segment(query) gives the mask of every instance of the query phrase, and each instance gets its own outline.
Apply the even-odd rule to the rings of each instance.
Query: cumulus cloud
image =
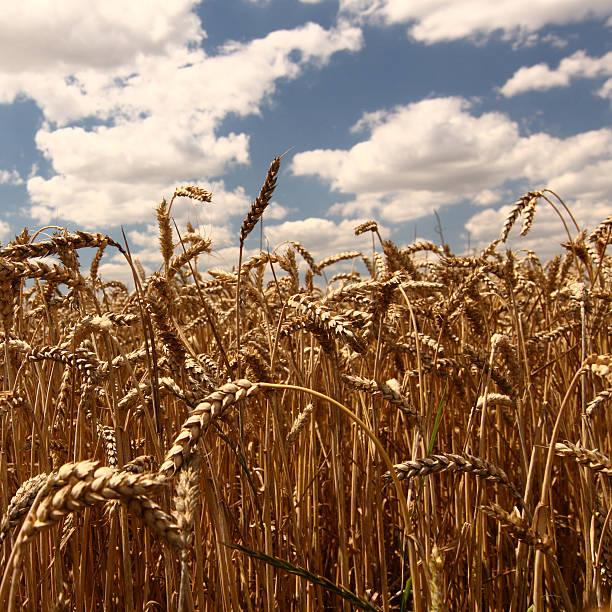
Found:
[[[567,40],[555,34],[550,33],[545,35],[540,38],[541,42],[547,43],[554,47],[561,48],[565,47],[567,44]]]
[[[10,171],[0,169],[0,184],[15,185],[20,185],[24,183],[23,179],[18,172],[14,169]]]
[[[421,217],[433,208],[454,203],[500,184],[509,176],[515,176],[523,162],[516,148],[521,141],[517,124],[500,113],[486,113],[478,117],[469,113],[470,103],[460,97],[432,99],[364,115],[355,126],[369,134],[369,138],[361,141],[348,150],[315,150],[297,154],[290,168],[295,175],[313,174],[330,183],[332,189],[344,194],[356,195],[353,200],[337,204],[333,211],[348,215],[379,215],[386,220],[405,221]]]
[[[197,0],[175,0],[169,3],[162,0],[136,0],[126,3],[121,0],[110,0],[94,4],[73,0],[60,0],[50,3],[42,3],[37,0],[23,0],[18,3],[4,5],[0,22],[0,67],[2,72],[17,74],[25,71],[64,72],[69,75],[71,71],[83,68],[105,69],[126,65],[141,55],[163,55],[171,47],[199,41],[204,34],[199,20],[192,10]]]
[[[584,214],[585,222],[589,223],[605,209],[612,207],[612,129],[600,129],[565,138],[557,138],[544,133],[522,135],[516,122],[501,113],[475,114],[469,102],[461,98],[452,97],[425,100],[413,104],[364,115],[356,125],[368,137],[347,150],[313,150],[295,155],[291,168],[295,175],[313,175],[330,184],[332,189],[347,197],[333,206],[331,212],[346,217],[362,215],[396,223],[422,217],[438,207],[470,202],[483,206],[502,205],[508,192],[507,184],[510,179],[528,184],[530,188],[552,187]],[[495,219],[496,229],[489,239],[498,232],[502,216],[489,208],[472,219],[479,226],[467,227],[473,235],[484,233],[485,221]],[[485,229],[490,232],[493,221]]]
[[[363,217],[358,217],[335,222],[329,219],[311,217],[304,219],[284,222],[279,224],[265,226],[264,231],[266,237],[272,248],[276,247],[289,240],[299,240],[311,253],[316,260],[321,259],[335,253],[358,250],[368,255],[372,249],[372,241],[370,233],[355,236],[354,231],[355,227],[367,219]],[[382,224],[379,229],[383,237],[390,236],[390,230]]]
[[[602,97],[607,98],[609,98],[612,102],[612,78],[606,80],[602,87],[598,90],[597,94]]]
[[[559,25],[582,21],[589,18],[606,18],[612,14],[612,9],[608,0],[566,0],[562,3],[551,0],[535,3],[529,0],[464,0],[460,2],[433,0],[422,0],[418,2],[407,2],[403,0],[340,0],[340,13],[350,17],[384,25],[407,24],[410,37],[427,44],[464,38],[482,38],[499,31],[510,39],[527,39],[530,34],[549,24]]]
[[[54,170],[52,177],[35,174],[27,180],[32,216],[41,223],[55,217],[93,230],[147,220],[155,203],[178,184],[199,183],[209,187],[236,165],[249,163],[249,137],[244,133],[222,133],[221,122],[230,114],[241,116],[258,113],[274,94],[278,81],[297,78],[307,66],[324,66],[335,52],[357,50],[362,46],[361,30],[346,24],[327,30],[312,22],[290,30],[279,30],[246,43],[228,42],[211,56],[200,46],[206,35],[192,10],[196,2],[186,0],[170,3],[141,1],[126,5],[115,0],[95,8],[70,0],[45,5],[29,0],[2,17],[0,27],[0,103],[12,103],[18,95],[33,99],[40,108],[45,120],[36,135],[36,144]],[[230,193],[222,189],[218,199],[226,214],[235,213],[246,198],[240,188]]]
[[[9,237],[11,233],[11,229],[8,223],[7,224],[4,220],[0,219],[0,241],[5,242],[8,237]]]
[[[599,58],[589,57],[584,51],[580,50],[561,61],[556,69],[551,69],[545,62],[528,67],[522,67],[500,88],[500,92],[508,98],[531,90],[545,90],[555,87],[567,87],[574,78],[592,78],[612,75],[612,51]],[[603,97],[608,96],[604,88]]]

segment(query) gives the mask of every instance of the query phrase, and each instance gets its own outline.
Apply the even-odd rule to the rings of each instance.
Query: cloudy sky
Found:
[[[177,199],[172,210],[180,228],[189,220],[212,239],[216,251],[209,266],[235,263],[239,225],[258,192],[272,157],[286,151],[274,200],[264,219],[264,236],[272,248],[284,240],[298,240],[320,257],[343,250],[367,248],[369,238],[353,236],[354,225],[373,218],[399,246],[421,237],[440,241],[433,211],[438,212],[444,237],[458,253],[488,242],[497,235],[509,206],[526,191],[548,187],[564,198],[581,225],[592,228],[612,212],[612,4],[607,0],[222,0],[146,0],[91,2],[80,0],[25,0],[4,4],[0,17],[0,241],[5,242],[26,225],[34,230],[49,225],[103,232],[120,238],[123,226],[132,249],[150,271],[159,265],[153,208],[180,184],[197,184],[215,192],[212,205]],[[513,244],[550,254],[563,238],[562,225],[549,206],[537,211],[533,234]],[[119,260],[108,257],[101,273],[109,278],[121,275]],[[259,248],[259,231],[247,246]]]

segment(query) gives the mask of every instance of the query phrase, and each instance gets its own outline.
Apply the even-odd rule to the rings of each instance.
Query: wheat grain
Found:
[[[243,221],[240,231],[240,239],[241,245],[245,241],[248,234],[252,231],[270,202],[273,193],[275,189],[280,167],[280,157],[275,157],[269,168],[263,185],[258,196],[253,203],[249,212]]]
[[[520,495],[503,470],[483,459],[467,454],[463,456],[452,453],[441,453],[422,458],[409,461],[394,465],[397,477],[401,480],[424,476],[448,470],[453,472],[468,473],[484,479],[496,482],[508,488],[516,498],[521,499]],[[385,473],[384,480],[391,480],[390,473]]]
[[[14,528],[28,512],[34,501],[38,493],[48,480],[48,474],[42,473],[27,480],[22,484],[13,496],[10,501],[7,509],[0,525],[0,547],[1,547],[10,529]]]
[[[556,454],[568,457],[572,457],[578,463],[594,471],[608,476],[612,476],[612,461],[597,450],[591,450],[567,441],[563,443],[555,443],[555,450]]]
[[[364,391],[371,394],[380,396],[387,401],[397,406],[406,414],[410,416],[416,416],[416,411],[414,407],[411,403],[408,398],[404,397],[400,392],[392,387],[392,382],[383,383],[378,381],[368,379],[353,375],[349,375],[343,374],[342,378],[349,386],[355,389]]]
[[[218,418],[231,406],[237,402],[256,393],[259,389],[256,385],[245,379],[241,379],[235,382],[227,383],[209,395],[193,409],[189,417],[183,424],[180,432],[174,440],[173,445],[167,453],[165,459],[158,472],[161,478],[170,478],[180,470],[189,454],[199,439],[204,428],[214,419]]]
[[[200,187],[192,185],[183,185],[176,188],[172,198],[173,199],[176,197],[187,197],[187,198],[202,202],[212,202],[212,193]]]
[[[491,506],[481,506],[480,510],[484,513],[497,521],[516,538],[521,541],[525,542],[530,546],[538,550],[549,551],[552,549],[552,543],[549,538],[539,536],[531,527],[528,521],[520,516],[515,506],[512,513],[509,513],[497,504],[491,504]]]
[[[299,435],[308,424],[310,422],[311,416],[314,410],[314,404],[308,404],[298,415],[293,423],[289,432],[286,438],[286,445],[290,447],[295,444],[299,437]]]

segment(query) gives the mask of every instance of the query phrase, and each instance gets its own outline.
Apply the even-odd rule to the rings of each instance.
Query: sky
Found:
[[[550,188],[564,200],[581,227],[592,229],[612,212],[612,4],[607,0],[191,0],[105,0],[25,0],[4,4],[0,17],[0,242],[5,243],[26,226],[33,232],[48,225],[106,233],[120,240],[124,230],[131,250],[149,272],[160,264],[154,208],[180,185],[194,184],[213,191],[212,204],[177,198],[171,211],[180,229],[189,221],[213,242],[214,252],[203,265],[211,268],[236,265],[239,226],[257,195],[273,157],[285,152],[273,201],[264,214],[263,239],[271,249],[288,240],[297,240],[319,258],[342,251],[371,249],[371,236],[354,236],[354,227],[365,220],[376,219],[383,235],[402,247],[417,238],[448,242],[457,254],[486,245],[499,234],[505,215],[516,199],[529,190]],[[510,245],[550,257],[566,237],[563,225],[551,205],[540,203],[531,233],[523,239],[512,233]],[[121,255],[108,253],[99,271],[105,280],[128,278]],[[259,250],[261,234],[255,230],[247,242],[248,253]]]

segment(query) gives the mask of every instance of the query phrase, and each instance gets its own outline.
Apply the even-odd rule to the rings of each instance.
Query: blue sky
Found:
[[[88,2],[82,0],[24,1],[3,8],[0,25],[0,240],[6,242],[25,225],[34,230],[48,224],[119,235],[124,227],[132,250],[150,271],[159,264],[153,208],[182,184],[198,184],[215,192],[212,205],[177,199],[172,210],[180,227],[189,220],[212,239],[216,251],[207,266],[236,264],[238,228],[260,186],[272,157],[286,150],[275,198],[264,217],[264,231],[271,248],[285,240],[298,240],[319,257],[339,251],[370,248],[368,236],[354,237],[353,228],[366,219],[377,219],[384,234],[403,246],[418,236],[439,241],[432,211],[439,212],[445,237],[457,252],[487,243],[497,235],[508,208],[524,191],[549,187],[564,198],[581,224],[591,229],[612,212],[612,7],[608,0],[338,0],[204,0],[159,0]],[[550,255],[564,238],[561,224],[549,206],[539,208],[532,234],[511,244]],[[108,256],[100,271],[107,279],[126,277],[120,258]],[[247,246],[258,248],[258,231]]]

